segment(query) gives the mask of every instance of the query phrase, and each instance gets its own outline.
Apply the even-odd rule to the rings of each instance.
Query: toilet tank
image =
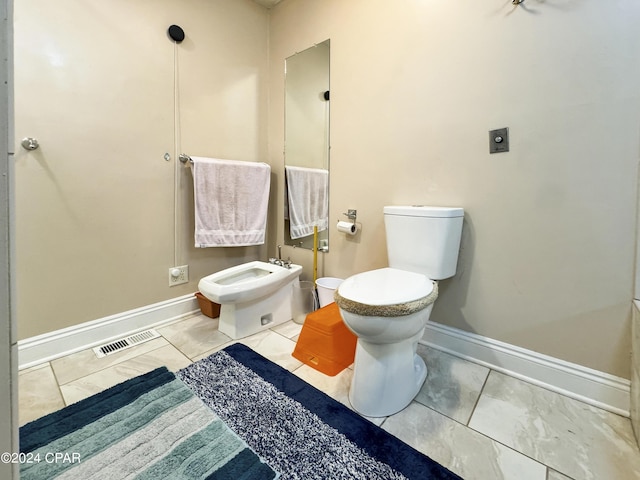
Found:
[[[455,276],[460,245],[464,212],[463,208],[451,207],[419,206],[384,206],[384,214],[388,259],[390,267],[424,274],[432,280],[439,280]]]

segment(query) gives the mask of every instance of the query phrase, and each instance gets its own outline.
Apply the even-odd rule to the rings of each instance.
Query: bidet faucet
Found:
[[[290,269],[292,263],[290,259],[284,260],[282,260],[281,248],[281,244],[277,246],[278,252],[278,258],[269,258],[269,263],[277,265]]]

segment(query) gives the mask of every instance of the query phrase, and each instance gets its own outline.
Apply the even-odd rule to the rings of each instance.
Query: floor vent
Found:
[[[101,358],[131,347],[135,346],[150,340],[161,337],[159,333],[152,329],[131,335],[127,337],[93,348],[94,352],[98,358]]]

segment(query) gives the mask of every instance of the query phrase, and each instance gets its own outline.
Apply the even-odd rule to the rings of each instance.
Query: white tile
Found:
[[[41,369],[45,368],[49,368],[51,367],[50,362],[44,362],[30,367],[19,370],[19,375],[20,375]]]
[[[340,372],[334,376],[329,376],[304,364],[292,372],[298,377],[322,391],[334,399],[350,407],[348,399],[349,390],[353,374],[353,370],[348,368]]]
[[[546,480],[546,470],[545,466],[470,429],[448,417],[414,401],[404,410],[390,417],[382,424],[382,428],[394,435],[460,476],[466,480],[500,480],[504,479],[533,480]]]
[[[239,340],[233,340],[227,337],[227,341],[191,358],[195,362],[201,360],[235,343],[242,343],[247,345],[252,344],[256,345],[266,340],[267,344],[271,339],[277,338],[269,335],[269,332],[285,337],[293,342],[292,352],[295,347],[295,342],[301,326],[291,321],[290,321],[270,329],[260,332]],[[289,341],[284,343],[285,354],[290,345]],[[290,371],[301,364],[299,362],[291,365]],[[264,346],[266,352],[269,348]],[[284,355],[284,359],[288,355]],[[285,364],[289,364],[288,360]]]
[[[99,371],[114,365],[169,344],[164,338],[157,338],[112,354],[101,358],[97,357],[91,348],[51,361],[51,365],[56,375],[59,384],[65,384],[80,378]]]
[[[416,401],[437,411],[457,421],[466,425],[470,418],[490,370],[487,368],[423,345],[418,345],[418,354],[424,358],[428,371],[425,383],[416,397]]]
[[[470,427],[543,463],[563,474],[573,478],[588,480],[612,479],[621,480],[640,478],[640,453],[633,437],[630,420],[508,376],[492,371],[469,424]]]
[[[287,322],[272,328],[271,330],[277,333],[290,339],[293,339],[299,335],[302,329],[302,325],[295,322],[291,320]]]
[[[29,369],[19,373],[19,419],[20,425],[22,425],[64,407],[65,404],[52,369],[50,365],[47,363]]]
[[[189,365],[191,361],[170,344],[117,364],[105,369],[60,386],[62,393],[67,404],[74,403],[127,380],[146,373],[163,366],[174,372]]]
[[[229,342],[222,344],[211,349],[205,352],[200,355],[193,357],[191,361],[196,362],[203,359],[208,357],[213,354],[237,342],[236,340],[230,340]]]
[[[547,480],[573,480],[571,478],[551,469],[549,469]]]
[[[242,343],[273,362],[288,370],[292,371],[301,366],[303,364],[291,355],[295,346],[295,342],[276,333],[270,330],[266,330],[257,334],[238,340]]]
[[[203,315],[197,315],[157,329],[160,334],[188,357],[192,359],[200,356],[204,353],[222,345],[230,342],[230,338],[222,333],[218,329],[218,319],[212,319]]]
[[[368,417],[360,414],[362,417],[368,420],[378,426],[380,426],[386,421],[388,417]],[[353,407],[349,405],[352,410],[353,410]]]

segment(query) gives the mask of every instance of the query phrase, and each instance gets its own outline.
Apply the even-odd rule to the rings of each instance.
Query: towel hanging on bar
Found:
[[[329,174],[328,170],[293,166],[285,166],[285,186],[286,192],[285,199],[286,203],[285,207],[290,223],[290,235],[292,239],[301,238],[314,233],[314,226],[319,231],[327,230],[328,224],[328,188]]]
[[[192,157],[195,211],[195,246],[201,248],[210,247],[264,245],[270,185],[270,166],[265,163],[197,157]]]

